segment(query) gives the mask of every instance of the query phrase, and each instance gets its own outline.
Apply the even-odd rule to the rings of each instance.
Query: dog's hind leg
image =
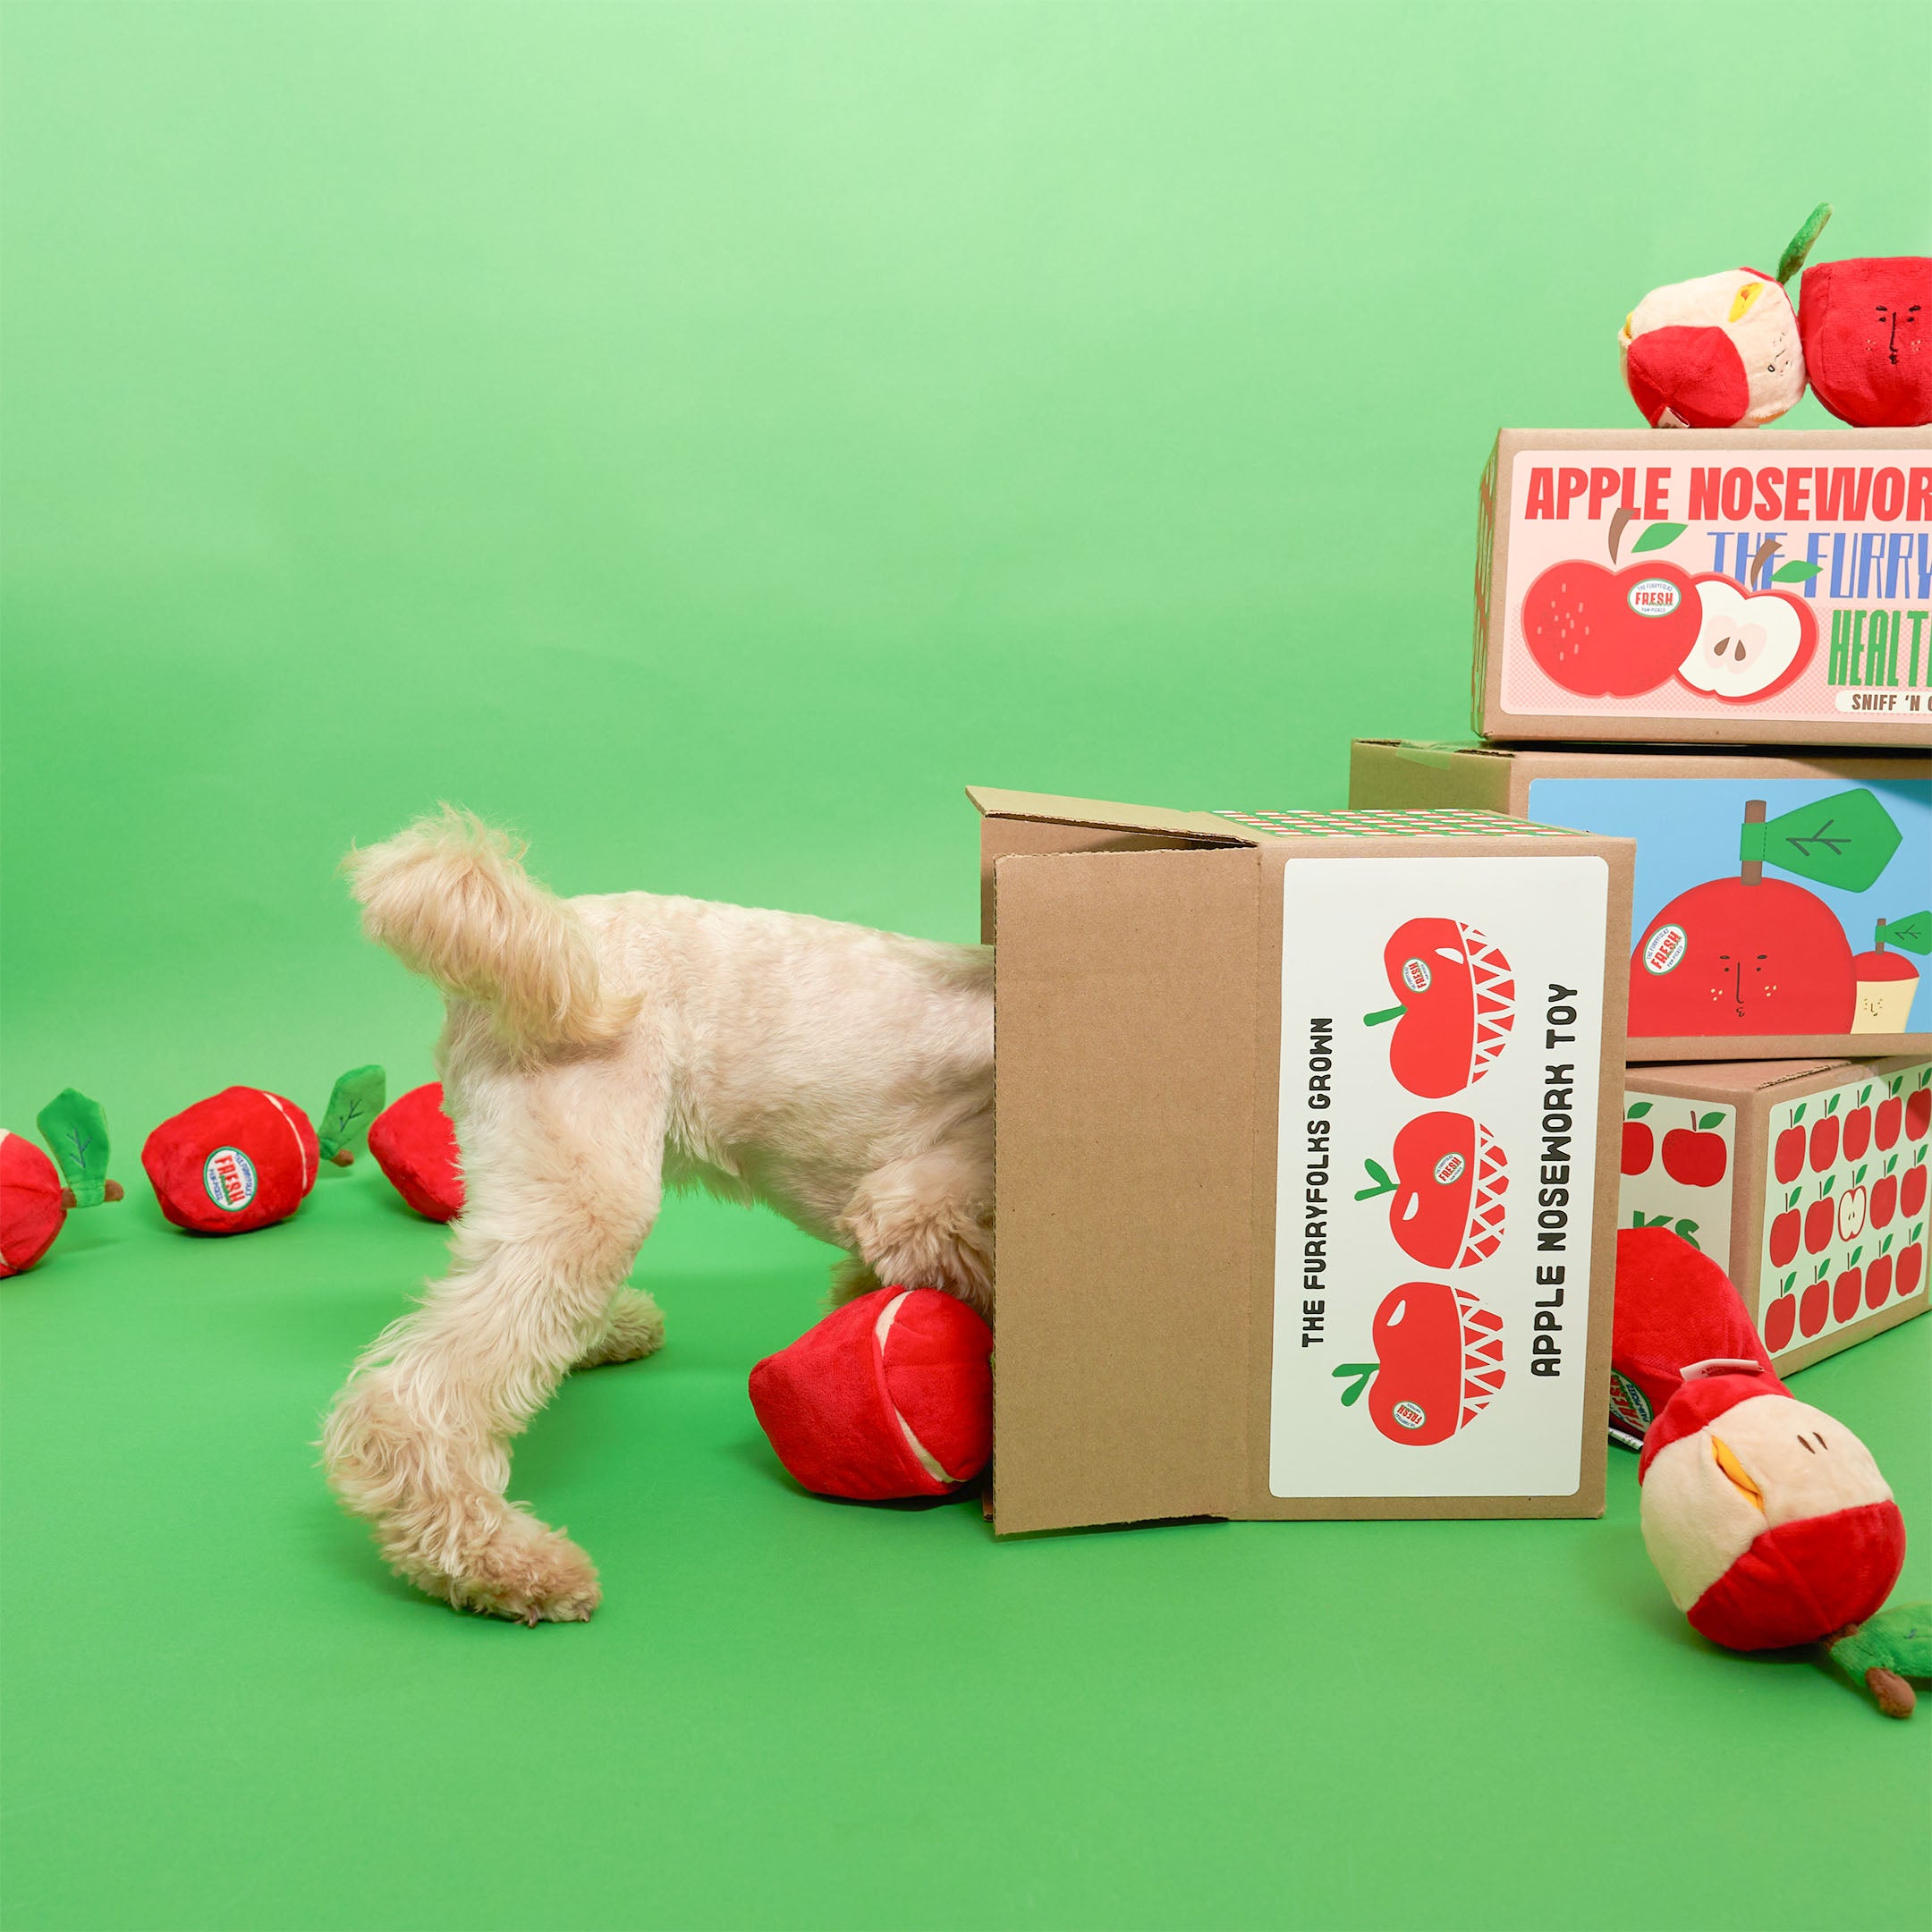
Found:
[[[665,1318],[653,1297],[647,1292],[623,1286],[614,1295],[601,1324],[582,1353],[572,1364],[573,1370],[633,1361],[653,1353],[663,1344]]]
[[[524,1072],[470,1070],[454,1094],[468,1200],[452,1241],[452,1267],[416,1310],[387,1329],[359,1363],[326,1427],[323,1447],[330,1479],[349,1507],[370,1520],[386,1558],[405,1577],[458,1606],[530,1623],[586,1619],[599,1600],[595,1571],[584,1552],[522,1507],[508,1503],[509,1444],[551,1394],[564,1373],[607,1335],[610,1311],[659,1205],[663,1104],[648,1087],[630,1086],[607,1059]]]

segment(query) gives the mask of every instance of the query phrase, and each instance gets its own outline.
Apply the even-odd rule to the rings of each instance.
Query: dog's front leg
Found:
[[[506,1497],[510,1442],[606,1330],[611,1307],[659,1205],[662,1114],[635,1091],[614,1090],[609,1069],[579,1066],[467,1082],[457,1110],[468,1199],[452,1241],[452,1267],[416,1310],[386,1331],[357,1365],[326,1427],[323,1454],[332,1483],[350,1508],[370,1520],[386,1558],[405,1577],[457,1606],[527,1622],[583,1620],[599,1600],[595,1570],[581,1549]]]

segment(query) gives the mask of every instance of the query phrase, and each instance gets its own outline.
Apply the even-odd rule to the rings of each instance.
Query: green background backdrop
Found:
[[[332,866],[442,796],[519,826],[564,890],[650,886],[966,937],[976,917],[969,780],[1190,806],[1338,804],[1349,736],[1463,731],[1476,478],[1498,424],[1630,424],[1613,335],[1650,284],[1775,254],[1816,199],[1839,206],[1820,256],[1926,250],[1932,19],[1922,6],[9,4],[4,8],[4,1120],[17,1130],[69,1081],[107,1103],[131,1200],[73,1222],[42,1270],[5,1284],[6,1908],[15,1928],[1923,1925],[1932,1914],[1932,1721],[1890,1726],[1809,1664],[1716,1656],[1675,1618],[1640,1553],[1631,1460],[1616,1459],[1607,1523],[1194,1528],[992,1546],[972,1507],[870,1512],[806,1500],[775,1470],[742,1397],[745,1368],[812,1318],[826,1255],[770,1218],[675,1205],[640,1265],[673,1325],[661,1359],[573,1383],[530,1434],[515,1483],[601,1562],[607,1605],[589,1627],[529,1631],[454,1617],[392,1583],[324,1495],[306,1442],[346,1362],[438,1255],[369,1166],[328,1174],[295,1224],[225,1244],[167,1231],[135,1168],[140,1140],[163,1114],[232,1080],[319,1102],[342,1066],[381,1057],[396,1090],[427,1074],[434,1000],[358,938]],[[1928,1594],[1928,1323],[1810,1371],[1802,1391],[1867,1436],[1921,1538],[1905,1582]]]

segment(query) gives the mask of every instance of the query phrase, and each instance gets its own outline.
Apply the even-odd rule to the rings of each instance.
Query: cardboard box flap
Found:
[[[1212,814],[1040,794],[970,785],[966,793],[982,817],[1011,818],[1181,837],[1213,845],[1241,845],[1257,843],[1251,835]]]
[[[1663,1063],[1631,1064],[1626,1071],[1626,1085],[1638,1089],[1668,1081],[1695,1092],[1750,1094],[1817,1076],[1854,1063],[1835,1057],[1784,1060],[1696,1063]]]

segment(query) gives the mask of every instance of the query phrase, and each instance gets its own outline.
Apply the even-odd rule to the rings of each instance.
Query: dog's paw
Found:
[[[563,1534],[527,1516],[513,1515],[492,1539],[467,1555],[462,1574],[447,1578],[444,1593],[457,1608],[529,1624],[588,1621],[601,1601],[597,1572],[587,1554]]]
[[[663,1343],[665,1323],[661,1310],[648,1293],[627,1287],[620,1291],[612,1304],[604,1329],[573,1366],[579,1369],[637,1360],[655,1352]]]

